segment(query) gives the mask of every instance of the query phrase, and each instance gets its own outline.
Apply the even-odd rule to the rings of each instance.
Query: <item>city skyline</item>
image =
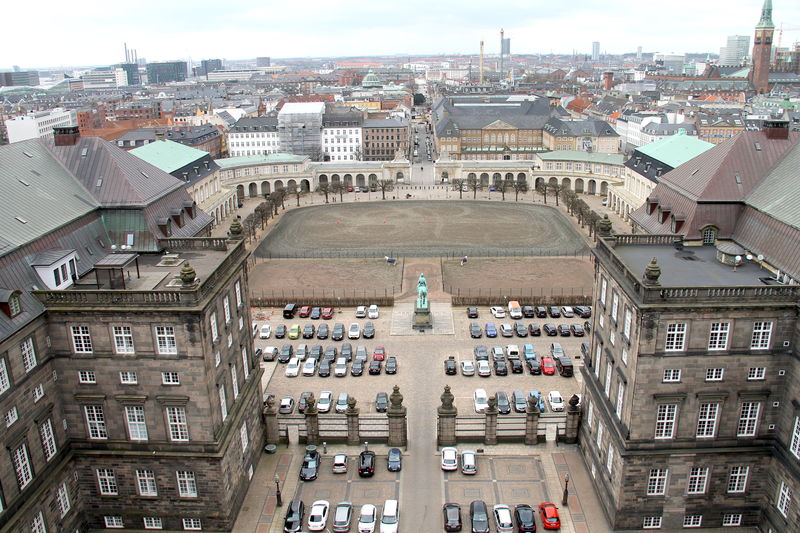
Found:
[[[568,54],[591,55],[593,41],[599,41],[601,54],[633,53],[641,45],[644,52],[687,53],[718,53],[729,35],[750,35],[760,15],[762,0],[731,5],[718,0],[697,5],[686,0],[674,1],[667,12],[651,5],[587,0],[577,6],[510,0],[502,10],[485,11],[485,4],[472,1],[456,4],[450,0],[435,4],[414,0],[403,3],[367,4],[362,0],[345,0],[334,7],[319,0],[309,1],[301,14],[287,0],[280,0],[265,8],[250,0],[230,2],[222,13],[218,4],[203,0],[191,4],[143,2],[132,9],[124,3],[111,5],[94,0],[83,1],[83,9],[46,0],[43,6],[49,17],[37,21],[37,45],[19,46],[29,40],[28,26],[10,26],[0,39],[0,44],[7,52],[2,70],[18,64],[23,69],[120,63],[124,60],[123,42],[150,62],[177,59],[197,61],[205,58],[246,59],[262,56],[277,58],[401,55],[478,54],[480,39],[484,39],[486,55],[498,54],[501,28],[511,40],[511,54]],[[774,2],[773,19],[778,30],[783,22],[788,29],[800,21],[800,5],[780,1]],[[800,39],[800,31],[786,30],[781,45],[788,46]],[[21,8],[14,5],[8,20],[19,20],[30,15],[13,12]],[[63,31],[67,38],[56,37]]]

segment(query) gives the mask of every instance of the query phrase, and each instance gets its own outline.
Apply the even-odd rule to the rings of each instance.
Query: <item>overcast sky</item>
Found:
[[[571,2],[546,0],[402,0],[139,0],[134,2],[98,0],[41,0],[32,4],[16,1],[4,8],[5,25],[0,35],[0,69],[19,64],[23,69],[83,65],[104,65],[124,60],[123,42],[138,50],[138,56],[151,61],[206,58],[245,59],[260,56],[283,57],[364,56],[386,54],[476,54],[483,37],[487,55],[499,52],[499,29],[504,28],[513,53],[591,53],[592,40],[601,42],[601,51],[614,54],[634,51],[641,45],[645,52],[718,52],[728,35],[751,35],[760,15],[763,0],[672,0],[668,2],[621,0],[579,0]],[[788,28],[800,28],[800,1],[774,0],[773,22]],[[800,32],[784,32],[782,45],[800,40]]]

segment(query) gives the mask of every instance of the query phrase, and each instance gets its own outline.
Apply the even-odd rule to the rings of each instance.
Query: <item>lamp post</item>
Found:
[[[274,480],[276,485],[276,501],[277,499],[276,505],[280,507],[281,505],[282,507],[282,501],[280,487],[280,478],[277,474],[274,476]]]
[[[564,506],[568,506],[568,499],[569,493],[568,486],[570,477],[568,473],[566,473],[564,478],[565,484],[563,493],[562,504]]]

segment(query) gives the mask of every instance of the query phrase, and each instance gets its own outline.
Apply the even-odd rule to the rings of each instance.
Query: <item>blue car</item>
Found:
[[[546,407],[545,402],[542,395],[539,390],[533,390],[535,391],[530,391],[529,396],[533,396],[535,398],[539,408],[540,412],[546,412]]]
[[[491,322],[490,322],[486,324],[485,333],[487,337],[492,338],[497,337],[497,330],[495,325]]]

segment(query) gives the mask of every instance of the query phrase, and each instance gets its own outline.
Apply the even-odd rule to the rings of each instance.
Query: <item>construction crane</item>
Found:
[[[779,26],[778,34],[778,38],[776,44],[776,49],[781,49],[781,43],[784,30],[788,32],[793,32],[800,31],[800,26],[794,26],[784,27],[783,23]]]

